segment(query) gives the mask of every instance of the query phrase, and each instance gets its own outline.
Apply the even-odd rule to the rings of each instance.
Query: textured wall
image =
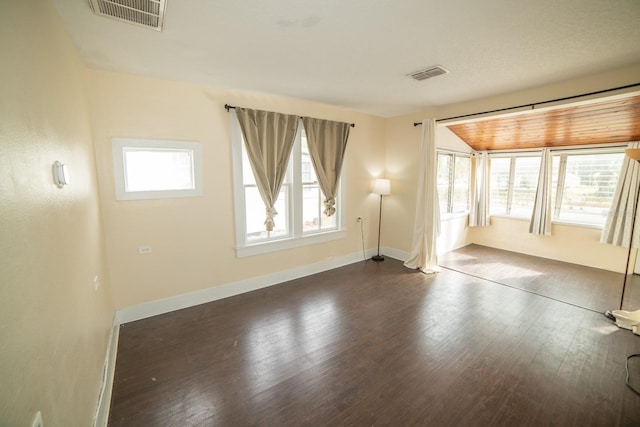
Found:
[[[2,1],[0,7],[0,208],[0,426],[25,426],[30,424],[37,410],[42,410],[44,426],[87,426],[92,424],[102,376],[102,369],[113,313],[104,252],[94,155],[85,87],[85,70],[63,28],[55,10],[48,0]],[[70,170],[71,184],[61,190],[53,183],[51,167],[55,159],[67,164]],[[96,274],[101,284],[97,291],[93,289],[93,279]]]

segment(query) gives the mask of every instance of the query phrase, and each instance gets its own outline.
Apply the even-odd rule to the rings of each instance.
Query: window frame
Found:
[[[524,151],[520,152],[509,152],[489,153],[490,162],[497,158],[508,158],[510,160],[506,206],[506,212],[496,213],[491,210],[492,200],[491,193],[489,197],[490,211],[490,216],[524,220],[529,220],[533,211],[533,205],[532,208],[532,212],[527,215],[527,216],[511,214],[513,206],[513,200],[516,177],[516,168],[517,158],[534,157],[540,157],[540,151]],[[489,181],[492,182],[491,169],[490,167]],[[538,176],[536,176],[536,185],[537,183]],[[491,185],[489,185],[490,193],[491,191]],[[537,173],[539,174],[539,164]]]
[[[276,237],[258,242],[251,242],[247,239],[246,210],[243,173],[242,152],[243,137],[237,117],[235,112],[230,112],[232,169],[236,247],[236,256],[240,258],[268,253],[345,238],[346,234],[346,199],[345,194],[346,184],[347,154],[345,154],[337,198],[337,223],[336,228],[303,232],[303,217],[301,149],[302,121],[299,121],[294,144],[288,166],[288,172],[290,179],[290,199],[288,217],[289,235]]]
[[[193,197],[203,196],[202,157],[202,148],[200,143],[193,141],[163,140],[135,138],[112,138],[112,152],[116,201],[142,200]],[[194,188],[189,189],[180,189],[133,191],[126,191],[126,168],[125,153],[126,149],[149,149],[182,152],[186,150],[191,152],[192,166],[191,170]]]
[[[558,166],[558,173],[554,188],[555,195],[552,201],[552,224],[556,224],[586,228],[603,229],[604,224],[598,224],[558,218],[565,186],[567,157],[571,155],[590,155],[620,153],[624,153],[626,145],[621,145],[605,146],[599,145],[593,147],[583,146],[571,148],[560,148],[550,150],[552,158],[560,155],[560,162]],[[515,180],[515,166],[516,158],[521,157],[531,157],[540,156],[540,151],[533,151],[528,150],[520,152],[510,151],[489,153],[491,159],[500,158],[510,158],[510,165],[509,182],[507,204],[508,208],[506,212],[510,211]],[[507,213],[498,213],[490,212],[490,216],[507,218],[519,220],[530,220],[530,217],[518,216]]]
[[[626,146],[615,146],[611,147],[578,148],[570,149],[563,149],[551,150],[552,157],[559,156],[558,174],[556,188],[554,189],[555,193],[555,197],[553,201],[552,212],[552,223],[565,225],[576,226],[587,228],[603,229],[605,224],[598,224],[591,222],[582,222],[578,220],[563,219],[559,219],[562,208],[563,197],[566,186],[566,178],[568,157],[572,155],[576,156],[606,154],[621,154],[624,158],[624,154]],[[620,171],[618,171],[618,180],[619,176]]]
[[[437,149],[436,152],[437,157],[436,164],[439,165],[439,156],[449,156],[448,181],[447,208],[445,213],[440,210],[441,219],[446,219],[468,215],[470,211],[470,196],[469,192],[471,185],[471,154],[441,149]],[[467,181],[467,198],[466,209],[459,211],[453,211],[455,188],[455,179],[456,159],[460,157],[465,158],[469,161],[469,175]]]

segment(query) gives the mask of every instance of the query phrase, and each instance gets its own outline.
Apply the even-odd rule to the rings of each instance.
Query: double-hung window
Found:
[[[602,227],[605,223],[616,186],[624,157],[624,148],[609,148],[556,150],[552,154],[552,196],[553,222]],[[540,162],[540,153],[527,153],[515,154],[492,154],[490,170],[490,215],[503,215],[530,219],[532,212],[536,193]]]
[[[323,196],[311,160],[303,126],[300,122],[282,186],[274,207],[278,213],[274,219],[275,225],[272,231],[265,230],[265,206],[257,187],[236,116],[232,113],[232,145],[234,180],[234,192],[236,227],[236,252],[239,257],[254,255],[337,239],[345,237],[345,212],[343,194],[345,170],[343,166],[338,194],[335,205],[336,213],[328,217],[324,213]]]
[[[468,211],[469,207],[470,160],[469,155],[454,153],[438,152],[437,157],[437,184],[440,212],[443,214],[463,213]]]
[[[605,222],[616,187],[624,156],[623,148],[616,149],[599,149],[556,152],[553,157],[555,190],[553,219],[557,221],[588,225],[603,226]]]
[[[539,154],[517,155],[512,154],[508,155],[491,156],[490,177],[490,215],[502,215],[526,218],[530,218],[533,209],[537,185],[540,162]]]

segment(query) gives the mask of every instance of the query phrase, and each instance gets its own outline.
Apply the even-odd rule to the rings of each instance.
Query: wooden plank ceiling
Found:
[[[538,112],[534,111],[512,116],[451,125],[447,127],[476,151],[507,150],[597,144],[620,143],[640,140],[640,95],[615,99]]]

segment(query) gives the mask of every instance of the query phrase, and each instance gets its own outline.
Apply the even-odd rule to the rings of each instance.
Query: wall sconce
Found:
[[[55,183],[59,188],[63,188],[64,186],[69,184],[69,174],[67,166],[58,161],[55,161],[52,167],[54,184]]]

